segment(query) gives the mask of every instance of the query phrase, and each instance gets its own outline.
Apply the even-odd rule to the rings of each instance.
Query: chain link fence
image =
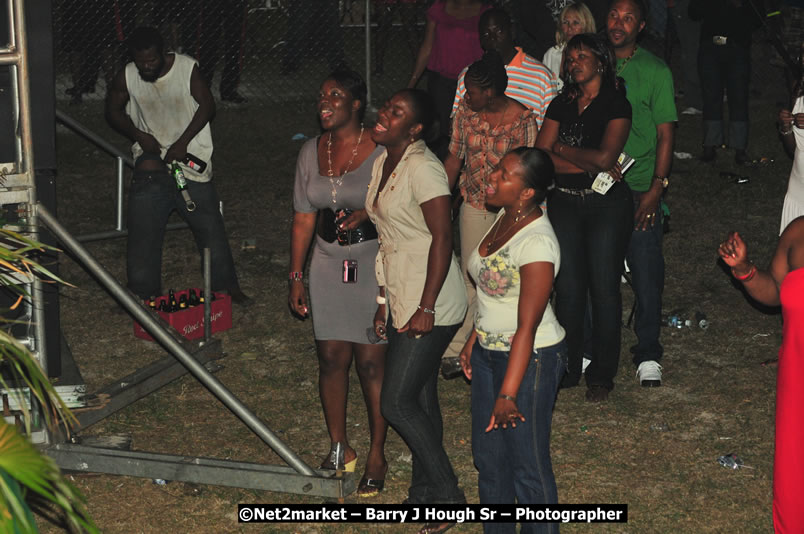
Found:
[[[94,123],[102,118],[106,88],[117,71],[129,60],[124,40],[137,25],[151,25],[160,29],[168,48],[197,58],[204,78],[209,82],[219,107],[219,114],[246,106],[257,114],[268,108],[281,111],[271,122],[273,130],[286,130],[288,138],[297,131],[298,113],[306,113],[312,120],[316,92],[325,75],[339,66],[348,66],[366,76],[373,105],[378,106],[394,91],[404,86],[409,78],[425,30],[425,12],[433,0],[53,0],[57,80],[56,94],[58,108],[82,122]],[[667,60],[683,87],[676,30],[667,15],[666,0],[650,0],[649,34],[642,44]],[[765,29],[755,33],[753,90],[760,90],[771,80],[783,81],[780,67],[770,64],[774,55]],[[531,0],[506,0],[499,3],[516,17]],[[551,15],[557,16],[568,0],[544,0]],[[216,139],[217,150],[225,149],[225,140]],[[599,0],[605,16],[606,0]],[[366,32],[366,9],[370,26]]]
[[[54,29],[56,41],[57,99],[60,108],[77,117],[96,111],[94,106],[81,107],[86,103],[102,101],[114,75],[129,59],[124,40],[136,26],[149,25],[159,28],[168,49],[194,56],[218,103],[266,105],[278,104],[308,111],[323,78],[336,67],[347,66],[366,76],[366,56],[371,56],[368,77],[374,102],[380,101],[407,82],[422,38],[427,0],[204,0],[54,0]],[[366,7],[370,9],[370,32],[366,32]]]

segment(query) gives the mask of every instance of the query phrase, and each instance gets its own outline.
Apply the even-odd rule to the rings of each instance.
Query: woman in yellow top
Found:
[[[437,376],[441,356],[466,314],[466,297],[459,267],[452,251],[451,198],[444,168],[422,139],[426,134],[434,113],[432,102],[427,94],[418,90],[404,90],[395,94],[379,111],[377,123],[371,134],[372,139],[386,150],[375,161],[365,207],[379,234],[380,246],[375,269],[381,296],[375,319],[376,334],[389,339],[380,409],[387,420],[407,443],[413,453],[413,474],[407,502],[412,504],[439,503],[464,503],[465,499],[442,443],[442,419],[437,396]],[[452,524],[426,524],[421,533],[442,532]]]

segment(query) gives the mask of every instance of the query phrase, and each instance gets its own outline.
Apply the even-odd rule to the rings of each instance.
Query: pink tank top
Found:
[[[427,17],[435,23],[435,36],[427,68],[447,78],[457,80],[462,69],[482,57],[483,51],[479,43],[478,22],[481,14],[491,7],[485,4],[477,16],[464,19],[457,19],[446,13],[446,0],[437,0],[427,11]]]

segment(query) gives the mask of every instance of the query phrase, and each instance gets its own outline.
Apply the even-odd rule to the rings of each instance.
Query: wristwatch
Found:
[[[669,180],[667,176],[664,176],[654,175],[652,179],[660,181],[664,189],[666,189],[669,185]]]

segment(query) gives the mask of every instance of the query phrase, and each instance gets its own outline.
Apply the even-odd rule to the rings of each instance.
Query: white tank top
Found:
[[[154,82],[146,82],[140,76],[135,64],[131,62],[125,68],[126,85],[130,97],[126,110],[133,123],[138,129],[154,136],[161,145],[161,154],[163,158],[167,150],[182,134],[192,119],[199,106],[191,94],[190,85],[192,70],[197,63],[195,59],[176,53],[173,64],[168,72]],[[206,162],[207,166],[204,173],[200,174],[182,164],[186,178],[200,182],[208,182],[212,177],[212,165],[211,160],[213,149],[210,126],[208,122],[199,133],[189,142],[187,151]],[[138,142],[132,146],[132,152],[135,159],[141,155],[143,151]]]

